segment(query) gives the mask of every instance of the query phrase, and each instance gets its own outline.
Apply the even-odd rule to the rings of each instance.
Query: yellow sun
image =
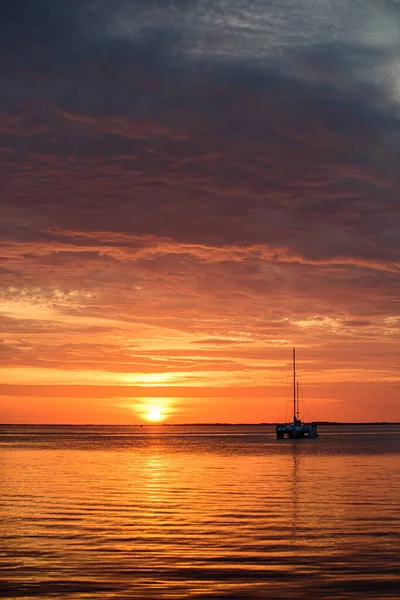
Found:
[[[161,422],[169,418],[173,409],[171,411],[171,404],[170,399],[159,397],[138,397],[135,402],[128,405],[140,418],[142,420],[155,423]]]
[[[150,421],[155,421],[153,422],[161,421],[164,417],[160,408],[161,407],[153,406],[152,405],[146,415],[146,419]]]

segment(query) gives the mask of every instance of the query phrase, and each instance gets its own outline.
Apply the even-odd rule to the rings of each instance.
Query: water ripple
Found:
[[[259,428],[175,428],[173,436],[168,428],[147,428],[147,432],[133,428],[0,428],[1,487],[0,506],[0,556],[1,598],[113,599],[118,598],[231,598],[334,599],[370,600],[397,599],[400,587],[398,550],[400,537],[398,460],[400,456],[400,427],[376,428],[363,426],[350,436],[351,429],[329,430],[316,443],[276,442],[268,429],[261,433]]]

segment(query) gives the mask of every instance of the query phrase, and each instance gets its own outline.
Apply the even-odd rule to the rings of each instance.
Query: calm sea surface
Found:
[[[321,427],[319,440],[275,440],[272,427],[253,426],[38,427],[0,427],[0,597],[37,599],[176,598],[399,599],[400,591],[400,425]]]

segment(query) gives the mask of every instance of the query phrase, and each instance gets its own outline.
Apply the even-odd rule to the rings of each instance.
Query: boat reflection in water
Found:
[[[301,438],[318,438],[317,424],[315,423],[307,424],[302,422],[300,416],[300,408],[298,388],[298,382],[296,382],[296,352],[294,347],[293,350],[293,421],[289,423],[276,425],[276,435],[277,439],[283,439],[285,436],[292,439]]]

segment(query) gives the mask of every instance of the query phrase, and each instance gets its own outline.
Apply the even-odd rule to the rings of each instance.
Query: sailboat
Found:
[[[315,423],[307,424],[302,422],[300,416],[300,407],[299,398],[298,383],[296,380],[296,349],[293,347],[293,421],[285,424],[276,424],[276,433],[277,439],[283,439],[285,436],[291,439],[304,438],[318,438],[317,424]]]

